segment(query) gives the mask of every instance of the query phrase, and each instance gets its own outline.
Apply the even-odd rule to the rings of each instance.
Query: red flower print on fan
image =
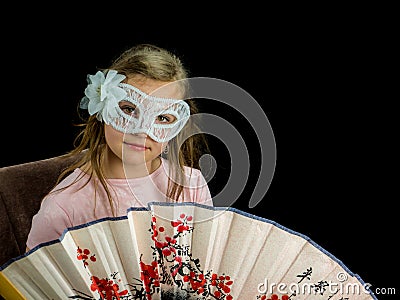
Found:
[[[185,243],[183,237],[193,232],[194,228],[192,222],[193,216],[181,213],[178,218],[161,226],[157,226],[157,218],[152,216],[149,232],[154,243],[151,247],[152,251],[152,260],[148,263],[143,260],[143,253],[140,257],[140,278],[133,278],[133,282],[125,284],[131,289],[120,290],[121,280],[117,270],[107,277],[102,279],[89,273],[88,269],[86,270],[91,280],[90,290],[98,292],[100,297],[95,300],[152,300],[153,296],[158,298],[174,296],[200,300],[210,299],[219,300],[233,300],[231,293],[233,282],[229,275],[216,273],[211,270],[204,272],[201,267],[200,259],[192,256],[190,245]],[[91,263],[97,262],[96,255],[88,249],[77,247],[77,259],[83,262],[85,268]],[[86,298],[77,295],[71,296],[77,299],[95,299],[77,290],[78,294],[84,294]],[[267,300],[288,300],[286,297],[281,299],[272,298]],[[260,295],[257,299],[263,300],[267,299]],[[186,240],[190,241],[192,237],[188,236]]]
[[[175,221],[171,221],[171,224],[172,226],[177,228],[178,233],[182,233],[186,231],[189,232],[193,230],[193,227],[189,226],[187,222],[188,222],[192,221],[193,217],[191,216],[187,216],[183,213],[181,213],[179,219]]]
[[[190,272],[190,274],[183,277],[183,281],[189,281],[193,290],[198,294],[204,296],[212,297],[214,299],[220,299],[231,300],[234,298],[228,293],[230,293],[233,282],[230,278],[230,276],[219,276],[218,274],[209,272],[205,275],[202,273],[198,274],[194,272]]]
[[[257,299],[264,300],[288,300],[289,298],[290,297],[286,294],[282,295],[280,299],[277,294],[272,294],[268,299],[266,295],[261,295],[257,296]]]
[[[119,289],[119,285],[117,284],[112,280],[107,278],[101,279],[95,276],[92,276],[91,279],[92,280],[91,289],[93,291],[97,291],[102,299],[109,300],[116,300],[114,299],[121,300],[120,296],[124,296],[128,294],[128,292],[126,289],[121,291]]]
[[[153,250],[154,250],[153,255],[157,261],[157,252],[159,257],[164,259],[170,263],[174,263],[170,270],[170,274],[165,274],[165,276],[169,276],[176,277],[183,265],[182,255],[188,253],[188,247],[181,245],[177,245],[177,239],[187,233],[190,233],[193,229],[193,227],[187,224],[194,218],[191,216],[187,216],[182,213],[177,220],[171,222],[171,226],[177,230],[172,237],[165,234],[165,228],[161,226],[157,227],[156,223],[157,221],[156,217],[152,216],[152,222],[151,226],[152,238],[155,243]],[[162,264],[162,259],[160,259],[159,263]],[[158,233],[163,233],[162,235]]]
[[[114,281],[122,281],[116,279],[117,272],[111,274],[112,279],[106,278],[100,279],[96,276],[93,276],[88,273],[92,282],[90,289],[99,293],[100,297],[97,299],[112,300],[119,300],[126,299],[127,296],[129,296],[127,289],[120,291],[119,285]],[[78,245],[77,250],[77,260],[82,261],[85,268],[89,265],[89,262],[95,263],[97,260],[95,254],[91,253],[90,249],[86,248],[80,248]],[[80,297],[76,295],[75,297]],[[123,295],[125,297],[121,298]]]
[[[156,261],[152,261],[151,264],[145,264],[144,262],[140,261],[141,274],[141,278],[140,278],[143,283],[144,288],[147,296],[147,299],[151,299],[151,295],[154,293],[156,288],[160,286],[158,270],[158,266]]]
[[[77,251],[77,258],[78,260],[82,260],[85,269],[88,264],[88,259],[93,262],[97,261],[96,260],[95,254],[90,255],[90,250],[85,248],[86,249],[83,249],[78,246]]]
[[[153,253],[154,260],[153,262],[154,266],[158,266],[160,271],[158,284],[170,284],[174,283],[183,291],[189,294],[195,294],[204,299],[234,300],[230,293],[233,282],[228,274],[219,275],[210,271],[204,273],[201,269],[199,260],[192,257],[189,245],[178,244],[177,240],[184,235],[189,234],[193,231],[193,226],[189,223],[193,220],[193,216],[181,213],[177,219],[170,222],[171,226],[175,229],[172,236],[167,235],[166,228],[157,225],[157,218],[153,216],[150,230],[154,242]],[[150,292],[151,286],[145,290]]]

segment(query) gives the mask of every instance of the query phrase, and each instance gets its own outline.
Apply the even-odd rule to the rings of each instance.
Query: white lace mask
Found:
[[[190,109],[188,104],[182,100],[154,97],[143,92],[134,86],[125,83],[121,83],[117,85],[126,91],[126,97],[119,102],[113,109],[107,111],[107,113],[102,115],[104,122],[110,125],[117,130],[129,134],[144,133],[157,142],[166,142],[170,140],[179,133],[190,117]],[[133,104],[134,110],[130,115],[123,111],[124,106],[121,106],[124,101]],[[166,121],[159,121],[160,118]],[[133,108],[130,105],[128,107]]]
[[[147,94],[135,87],[129,84],[120,82],[126,77],[113,70],[109,70],[106,75],[100,71],[95,74],[88,77],[89,84],[85,91],[85,96],[81,102],[81,108],[88,109],[91,115],[96,114],[98,119],[103,121],[117,130],[129,134],[144,133],[157,142],[163,143],[168,141],[175,137],[182,129],[190,117],[190,109],[188,104],[183,100],[156,97]],[[125,111],[128,107],[129,112]]]

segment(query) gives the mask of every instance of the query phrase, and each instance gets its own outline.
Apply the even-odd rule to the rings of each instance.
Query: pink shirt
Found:
[[[45,197],[38,212],[32,219],[32,226],[27,241],[27,247],[31,249],[41,243],[54,240],[60,237],[66,228],[87,223],[101,218],[113,216],[105,191],[98,193],[95,200],[94,183],[94,179],[84,186],[89,176],[77,168],[54,189],[66,186],[80,176],[84,176],[70,187],[62,191],[50,194]],[[168,161],[162,158],[162,164],[158,169],[148,176],[139,178],[129,179],[108,179],[112,187],[110,190],[114,199],[114,207],[116,212],[116,216],[122,216],[127,215],[127,209],[131,207],[147,207],[148,202],[166,202],[166,194],[168,183]],[[183,192],[185,202],[195,202],[211,206],[213,205],[210,192],[207,183],[200,170],[185,167],[186,177],[188,182]],[[179,201],[182,202],[182,194]]]

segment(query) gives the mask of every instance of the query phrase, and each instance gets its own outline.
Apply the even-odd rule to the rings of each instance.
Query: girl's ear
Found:
[[[166,144],[162,152],[163,152],[163,154],[167,155],[169,151],[169,146],[170,145]]]
[[[164,145],[162,149],[163,149],[160,155],[162,158],[167,158],[167,156],[169,152],[169,147],[168,143]]]

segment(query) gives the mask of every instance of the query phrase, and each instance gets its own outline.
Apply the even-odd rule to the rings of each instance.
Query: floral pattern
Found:
[[[140,278],[132,278],[131,283],[123,284],[117,271],[106,278],[100,278],[94,275],[89,275],[91,282],[90,290],[97,293],[99,297],[95,298],[79,291],[74,296],[70,296],[71,299],[100,300],[152,300],[154,295],[161,295],[161,299],[185,299],[204,300],[208,299],[223,300],[234,300],[233,296],[230,294],[234,281],[229,275],[216,273],[211,270],[204,271],[201,267],[200,260],[192,256],[189,245],[176,242],[193,232],[192,216],[181,213],[178,218],[170,222],[173,236],[166,234],[167,230],[162,226],[157,226],[157,217],[152,217],[149,232],[154,243],[151,247],[153,261],[146,262],[142,260],[143,254],[140,259]],[[98,263],[97,256],[88,249],[77,246],[76,260],[81,261],[85,269],[93,263]]]
[[[289,298],[290,297],[286,294],[283,294],[281,297],[281,299],[277,294],[273,294],[269,297],[268,297],[265,295],[261,295],[257,296],[257,299],[262,300],[288,300]]]

